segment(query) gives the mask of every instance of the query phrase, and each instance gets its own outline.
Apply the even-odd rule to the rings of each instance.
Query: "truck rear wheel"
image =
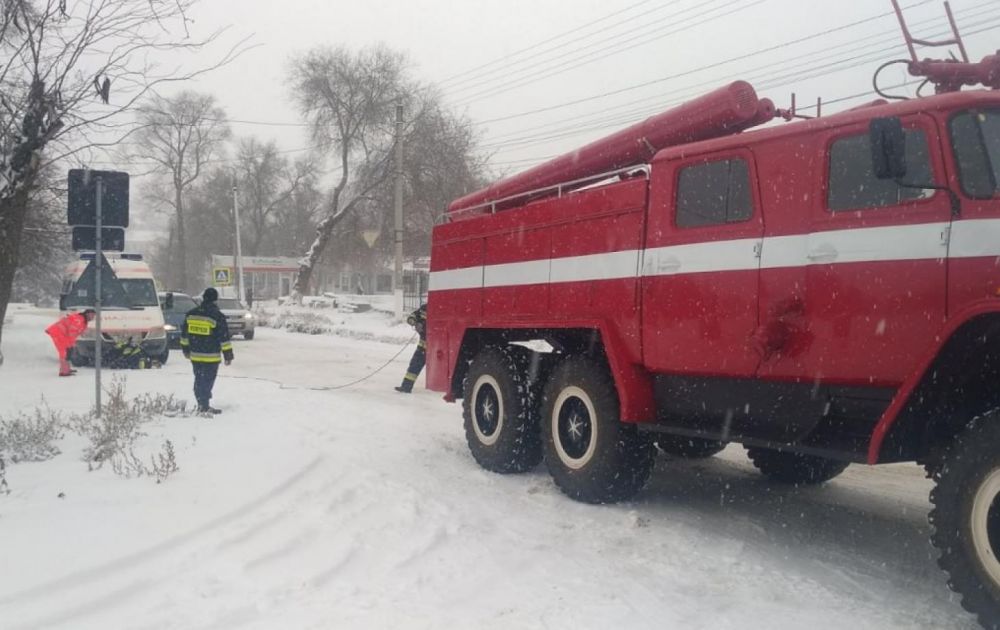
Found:
[[[535,390],[526,383],[525,368],[514,353],[506,349],[491,347],[480,352],[472,361],[463,386],[463,413],[466,438],[473,457],[485,469],[502,474],[525,472],[537,466],[542,458]]]
[[[726,442],[701,438],[670,435],[661,435],[656,437],[656,444],[660,450],[669,455],[685,458],[695,459],[711,457],[720,452],[726,447]]]
[[[619,400],[611,377],[603,366],[586,357],[569,357],[555,368],[545,388],[542,403],[542,415],[546,464],[556,484],[562,492],[574,499],[590,503],[610,503],[627,499],[635,495],[648,480],[654,462],[654,452],[651,442],[633,426],[622,423],[619,416]]]
[[[751,447],[746,450],[749,457],[756,468],[763,474],[769,478],[784,483],[799,485],[815,485],[831,480],[840,474],[848,467],[849,463],[816,456],[780,451],[774,449]]]
[[[980,418],[962,432],[942,453],[933,474],[936,484],[930,495],[932,506],[929,518],[932,529],[931,541],[940,553],[938,564],[949,575],[948,586],[961,595],[963,608],[978,616],[983,628],[1000,629],[1000,448],[1000,410],[995,410]]]

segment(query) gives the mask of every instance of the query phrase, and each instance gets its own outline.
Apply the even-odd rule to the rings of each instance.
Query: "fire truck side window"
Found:
[[[1000,191],[1000,110],[988,110],[983,112],[964,112],[951,119],[950,128],[953,148],[958,164],[961,184],[964,192],[969,196],[976,199],[990,199]]]
[[[841,138],[835,141],[830,148],[828,200],[828,208],[832,211],[850,211],[891,206],[907,201],[925,198],[933,194],[934,190],[899,187],[894,181],[877,179],[873,171],[869,135],[865,133]],[[907,169],[906,182],[919,183],[933,183],[933,177],[926,135],[922,130],[906,129],[906,155]]]
[[[683,168],[680,173],[677,192],[677,206],[676,223],[678,227],[688,228],[739,222],[747,220],[751,217],[753,210],[748,165],[743,159],[736,158],[715,161]]]

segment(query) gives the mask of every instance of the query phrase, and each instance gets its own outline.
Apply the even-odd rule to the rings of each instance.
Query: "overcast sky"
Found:
[[[274,139],[289,152],[310,145],[285,80],[290,57],[315,46],[344,46],[354,49],[379,42],[407,53],[415,79],[439,85],[447,103],[470,118],[481,132],[483,145],[498,170],[517,171],[668,108],[673,102],[741,77],[749,80],[781,107],[789,105],[791,91],[797,92],[800,105],[814,104],[819,95],[827,101],[870,91],[872,70],[880,63],[906,54],[889,0],[616,0],[367,0],[359,3],[328,0],[204,0],[194,14],[196,33],[230,25],[227,42],[252,34],[256,46],[237,61],[188,87],[214,93],[232,121],[235,135]],[[952,0],[970,55],[976,60],[1000,48],[1000,0]],[[902,0],[912,29],[920,35],[945,34],[946,23],[942,4],[936,0]],[[885,74],[886,85],[907,81],[902,70],[893,69]],[[829,106],[832,112],[873,97],[866,96]]]

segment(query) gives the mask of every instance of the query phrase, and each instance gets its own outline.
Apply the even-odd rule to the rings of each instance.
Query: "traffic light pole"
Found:
[[[102,412],[102,395],[101,380],[102,358],[102,279],[103,271],[102,210],[103,182],[102,177],[98,176],[96,180],[96,226],[95,261],[96,265],[95,298],[95,344],[94,348],[95,382],[95,402],[96,416],[100,419]]]

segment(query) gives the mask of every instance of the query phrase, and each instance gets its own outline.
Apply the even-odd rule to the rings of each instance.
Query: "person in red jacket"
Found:
[[[74,346],[78,337],[87,329],[88,325],[96,316],[96,311],[91,308],[78,313],[69,313],[44,330],[52,340],[58,353],[60,367],[59,376],[69,376],[74,373],[67,359],[68,350]]]

